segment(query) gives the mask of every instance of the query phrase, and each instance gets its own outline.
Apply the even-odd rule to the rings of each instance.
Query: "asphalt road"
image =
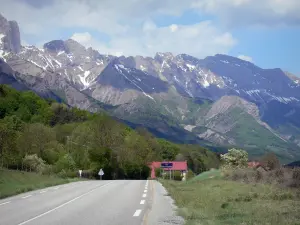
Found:
[[[0,225],[83,225],[87,224],[92,225],[140,225],[161,224],[153,218],[149,220],[149,216],[155,208],[157,218],[161,218],[170,212],[165,210],[171,205],[164,205],[164,208],[159,209],[160,206],[154,205],[154,197],[156,196],[157,200],[163,201],[164,196],[156,192],[155,188],[159,183],[155,181],[137,180],[125,180],[103,181],[85,181],[66,184],[26,193],[12,197],[0,200]]]

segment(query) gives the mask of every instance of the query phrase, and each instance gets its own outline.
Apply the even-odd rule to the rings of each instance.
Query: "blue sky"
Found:
[[[166,0],[162,1],[158,0],[125,0],[121,1],[113,0],[52,0],[48,1],[32,0],[0,0],[1,7],[0,12],[10,20],[18,21],[21,31],[23,43],[32,44],[40,46],[44,43],[54,39],[67,39],[71,37],[87,47],[92,47],[105,54],[154,56],[155,52],[171,52],[175,54],[184,53],[200,58],[219,53],[227,54],[252,61],[257,65],[264,68],[281,68],[300,76],[299,59],[300,46],[299,42],[300,38],[300,0],[294,0]]]

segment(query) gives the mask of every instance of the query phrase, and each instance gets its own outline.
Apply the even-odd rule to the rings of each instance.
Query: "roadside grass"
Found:
[[[250,184],[218,178],[203,179],[203,177],[209,177],[204,174],[200,179],[187,182],[180,182],[165,180],[161,180],[163,185],[175,201],[178,208],[178,214],[184,217],[187,225],[220,225],[227,224],[233,225],[237,224],[242,225],[292,225],[300,224],[300,192],[295,189],[281,188],[267,184]]]
[[[222,177],[221,175],[221,171],[219,169],[216,169],[212,170],[203,172],[200,174],[187,181],[188,183],[198,181],[202,181],[208,179],[217,179]]]
[[[18,171],[4,169],[0,169],[0,199],[18,194],[34,190],[57,185],[77,181],[80,179],[74,178],[70,179],[66,178],[61,178],[56,176],[42,175],[35,173],[30,172]]]

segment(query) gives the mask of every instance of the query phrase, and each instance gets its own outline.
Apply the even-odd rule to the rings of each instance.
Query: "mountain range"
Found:
[[[256,158],[267,152],[273,152],[284,162],[294,161],[300,158],[300,78],[279,68],[271,69],[263,69],[250,62],[231,56],[219,54],[201,59],[185,54],[174,55],[170,53],[157,53],[154,58],[141,56],[119,57],[108,55],[104,55],[91,48],[86,48],[74,40],[54,40],[44,44],[42,48],[31,46],[22,46],[18,24],[14,21],[9,21],[0,14],[0,83],[10,85],[19,90],[32,90],[44,98],[51,98],[70,106],[88,110],[92,112],[104,110],[116,118],[125,122],[133,127],[144,126],[157,136],[181,143],[198,143],[220,152],[230,147],[238,147],[247,150],[252,158]]]

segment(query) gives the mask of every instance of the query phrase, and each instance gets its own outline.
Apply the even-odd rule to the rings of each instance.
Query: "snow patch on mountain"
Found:
[[[57,54],[57,56],[59,56],[65,53],[65,51],[59,51]]]
[[[186,65],[189,69],[191,71],[195,69],[197,67],[195,66],[190,64],[186,64]]]
[[[143,65],[140,65],[140,69],[143,71],[147,70],[146,69]]]
[[[0,34],[0,46],[4,45],[3,44],[2,38],[6,36],[7,35],[5,35],[1,33]]]
[[[76,67],[81,70],[83,73],[84,71],[81,66]]]
[[[126,72],[130,72],[130,69],[129,68],[125,68],[124,65],[118,64],[113,66],[115,67],[114,68],[124,77],[139,89],[140,89],[143,94],[149,98],[156,102],[154,98],[146,93],[145,93],[143,89],[133,81],[126,76],[123,72],[124,69]]]
[[[226,60],[219,60],[222,62],[226,64],[228,64],[231,63]]]
[[[79,78],[81,82],[84,86],[86,89],[90,84],[86,79],[90,74],[92,72],[89,71],[85,71],[82,77],[82,75],[79,75]]]

